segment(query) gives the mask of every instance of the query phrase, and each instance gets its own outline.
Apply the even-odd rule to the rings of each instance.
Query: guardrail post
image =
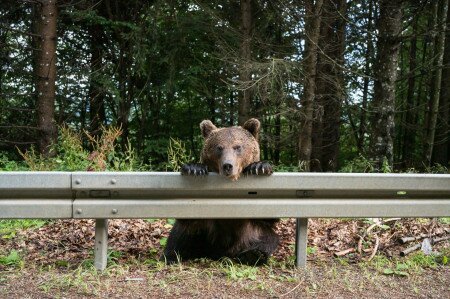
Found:
[[[106,268],[107,264],[107,258],[108,236],[108,219],[96,219],[95,226],[95,247],[94,252],[95,250],[94,264],[95,268],[102,271]]]
[[[307,255],[307,232],[308,218],[297,218],[296,221],[296,266],[300,268],[304,268],[306,267]]]

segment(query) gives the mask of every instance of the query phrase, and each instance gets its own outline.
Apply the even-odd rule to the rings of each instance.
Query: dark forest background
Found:
[[[261,147],[262,159],[271,161],[281,170],[324,171],[425,171],[431,167],[448,167],[450,158],[450,48],[448,0],[418,0],[414,1],[364,0],[185,1],[103,0],[1,0],[0,8],[0,161],[9,161],[30,160],[31,154],[44,159],[69,156],[66,145],[74,135],[66,133],[69,127],[80,139],[80,150],[90,160],[108,151],[100,140],[105,134],[116,141],[114,152],[133,152],[133,158],[155,170],[163,169],[176,147],[197,161],[202,142],[198,126],[201,120],[209,119],[219,126],[239,125],[252,116],[262,121]],[[110,164],[114,159],[103,158]]]

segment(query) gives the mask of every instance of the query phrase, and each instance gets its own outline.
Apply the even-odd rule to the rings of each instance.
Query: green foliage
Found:
[[[225,258],[223,259],[222,259],[219,265],[220,269],[224,272],[228,279],[235,280],[246,280],[244,279],[252,280],[256,280],[259,270],[257,267],[253,267],[245,265],[238,264],[233,262],[231,259]]]
[[[65,171],[86,170],[88,167],[90,162],[88,161],[89,154],[83,147],[81,135],[82,134],[78,133],[66,126],[62,126],[59,130],[60,133],[58,137],[58,141],[57,145],[53,146],[53,151],[57,152],[57,156],[49,161],[50,165],[60,171]]]
[[[0,265],[16,267],[19,267],[23,265],[23,263],[22,258],[21,258],[16,250],[12,250],[8,255],[0,255]]]
[[[122,151],[118,142],[122,133],[120,129],[112,127],[103,128],[101,136],[93,136],[86,132],[83,135],[66,126],[60,128],[60,133],[57,144],[53,145],[52,150],[54,156],[50,158],[43,158],[32,146],[29,151],[23,152],[19,151],[28,169],[36,171],[100,171],[104,170],[125,171],[147,170],[151,168],[148,164],[144,164],[139,160],[135,151],[132,147],[129,140]],[[5,170],[19,168],[18,164],[11,163],[6,160]],[[88,140],[90,151],[86,150],[83,144],[83,136]]]
[[[279,165],[274,165],[273,168],[275,172],[297,172],[298,170],[298,166],[294,165],[290,164],[292,165],[277,164]]]
[[[373,162],[361,155],[358,156],[341,167],[340,172],[349,173],[369,173],[374,171],[375,169]]]
[[[159,241],[160,245],[163,247],[165,247],[167,243],[167,237],[162,237]]]
[[[10,239],[15,237],[17,229],[18,230],[20,230],[36,228],[42,227],[44,225],[48,222],[47,220],[37,219],[25,219],[23,220],[0,220],[0,237],[6,239]]]
[[[369,159],[360,154],[359,156],[350,161],[343,165],[339,171],[339,172],[350,173],[368,173],[375,172],[376,168],[375,167],[375,163]],[[389,173],[393,172],[393,170],[390,166],[387,161],[387,159],[384,159],[382,164],[381,171],[381,172],[385,173]]]
[[[186,149],[185,143],[178,139],[174,138],[170,138],[169,145],[167,149],[168,163],[168,170],[179,172],[183,165],[191,161],[192,157],[192,153]]]
[[[424,269],[429,268],[436,269],[440,264],[444,266],[448,264],[450,253],[450,249],[443,249],[442,252],[436,254],[426,255],[420,251],[409,256],[403,258],[395,259],[388,259],[387,257],[379,255],[375,256],[373,260],[369,264],[373,266],[381,273],[386,275],[409,276],[410,274],[421,273]]]
[[[0,153],[0,171],[17,171],[26,170],[27,168],[23,163],[15,161],[10,160],[5,154]]]
[[[438,218],[438,219],[441,223],[450,225],[450,217],[441,217],[443,218]]]
[[[123,253],[119,251],[113,250],[108,250],[107,259],[108,266],[109,265],[113,265],[117,264],[118,260],[123,256]]]
[[[425,168],[426,173],[446,174],[448,174],[450,173],[450,169],[449,168],[442,165],[438,163],[437,163],[433,165]]]

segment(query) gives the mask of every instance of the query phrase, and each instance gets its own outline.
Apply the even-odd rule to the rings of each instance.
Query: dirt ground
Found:
[[[308,246],[308,268],[296,269],[293,265],[293,254],[295,225],[293,219],[283,219],[278,226],[278,232],[281,237],[280,246],[268,265],[260,267],[247,267],[226,259],[219,261],[200,260],[169,266],[157,261],[171,226],[166,220],[121,220],[111,221],[109,226],[110,252],[108,267],[103,273],[92,268],[93,224],[92,220],[57,220],[39,228],[20,231],[12,238],[0,238],[0,258],[15,250],[20,258],[9,264],[0,264],[0,298],[450,298],[450,270],[448,259],[450,252],[449,239],[433,246],[436,255],[427,256],[419,251],[401,258],[398,253],[416,243],[400,244],[399,240],[403,237],[426,235],[440,237],[448,235],[450,225],[427,219],[375,220],[315,219],[309,221]]]

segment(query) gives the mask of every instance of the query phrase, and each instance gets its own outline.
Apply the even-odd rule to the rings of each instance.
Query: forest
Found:
[[[138,170],[175,170],[179,160],[198,161],[202,142],[198,123],[207,118],[218,126],[242,125],[248,118],[255,117],[261,121],[261,159],[272,161],[278,171],[344,171],[365,172],[448,171],[450,156],[450,48],[448,0],[303,0],[180,1],[136,0],[1,0],[0,5],[0,169],[13,169],[24,160],[31,169],[41,169],[36,163],[53,160],[58,170],[89,170],[89,163],[96,159],[96,169],[118,169],[114,165],[128,159],[136,163]],[[71,164],[60,159],[73,159]]]

